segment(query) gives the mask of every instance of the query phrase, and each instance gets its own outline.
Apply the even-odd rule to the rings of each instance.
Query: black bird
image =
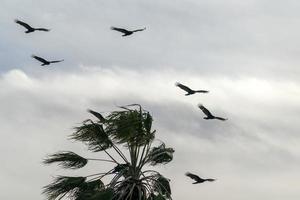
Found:
[[[176,82],[175,85],[183,90],[187,92],[188,93],[184,95],[188,96],[186,95],[191,95],[197,93],[207,93],[210,91],[204,90],[193,90],[186,86],[178,82]]]
[[[206,117],[203,118],[207,120],[212,119],[216,119],[224,121],[228,119],[226,119],[221,117],[217,117],[211,114],[209,110],[205,108],[202,104],[199,104],[198,106],[206,116]]]
[[[41,62],[42,62],[41,66],[50,65],[52,63],[56,63],[64,61],[64,60],[49,61],[46,60],[40,57],[33,55],[32,56],[32,57]]]
[[[118,31],[124,34],[121,36],[128,36],[134,33],[135,32],[143,31],[147,28],[146,27],[142,29],[138,29],[130,31],[131,30],[122,29],[124,28],[111,27],[111,31],[112,30]]]
[[[205,179],[201,178],[198,176],[194,174],[188,172],[184,174],[197,182],[192,183],[195,184],[197,184],[202,183],[206,181],[212,182],[216,180],[217,179]]]
[[[34,28],[29,25],[26,23],[16,19],[15,22],[20,25],[26,28],[27,30],[26,29],[25,33],[30,33],[36,31],[50,31],[50,29],[42,28]]]
[[[95,117],[99,119],[100,122],[104,122],[105,120],[105,118],[99,113],[95,111],[88,109],[88,112],[95,116]]]

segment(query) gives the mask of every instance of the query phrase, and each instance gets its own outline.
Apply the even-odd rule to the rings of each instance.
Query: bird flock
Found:
[[[51,30],[47,28],[35,28],[24,22],[17,19],[14,22],[22,26],[26,29],[25,34],[32,33],[36,31],[50,32],[49,31]],[[187,96],[192,95],[196,93],[209,93],[209,91],[205,90],[194,90],[185,85],[182,84],[176,81],[175,85],[186,92],[188,93],[184,94]],[[208,120],[215,119],[223,121],[227,120],[227,118],[218,117],[213,115],[210,111],[201,104],[198,104],[198,106],[205,115],[206,116],[202,119]],[[147,29],[145,27],[141,29],[132,30],[128,30],[123,28],[113,27],[112,25],[111,30],[119,32],[123,34],[123,37],[131,35],[137,32],[143,31]],[[189,172],[188,171],[185,175],[194,180],[193,184],[197,184],[202,183],[207,181],[211,182],[217,180],[215,179],[210,179],[212,178],[205,179],[198,176]],[[55,63],[63,62],[64,60],[63,59],[59,60],[52,60],[50,61],[38,56],[32,54],[32,58],[36,59],[37,61],[41,62],[41,66],[44,66],[49,65]],[[88,111],[95,115],[100,115],[100,116],[97,117],[104,118],[98,113],[94,111],[90,110]]]

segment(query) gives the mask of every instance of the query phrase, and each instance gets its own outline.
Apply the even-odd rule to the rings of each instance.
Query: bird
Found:
[[[17,19],[15,19],[15,23],[16,23],[26,28],[27,30],[26,29],[25,33],[30,33],[36,31],[46,31],[46,32],[50,31],[50,29],[42,28],[34,28],[32,27],[26,23]]]
[[[39,57],[35,55],[32,55],[32,58],[34,58],[39,61],[42,62],[41,66],[50,65],[52,63],[56,63],[64,61],[65,60],[58,60],[52,61],[48,61],[43,58]]]
[[[147,28],[146,27],[142,29],[138,29],[130,31],[131,30],[122,29],[124,28],[111,27],[111,31],[112,30],[118,31],[124,34],[121,36],[125,37],[123,36],[128,36],[134,33],[135,32],[143,31]]]
[[[194,174],[188,172],[184,174],[197,182],[192,183],[195,184],[197,184],[202,183],[206,181],[212,182],[216,180],[217,179],[210,179],[212,178],[206,179],[200,178],[200,177]]]
[[[207,93],[210,91],[204,90],[193,90],[186,86],[178,82],[176,82],[175,85],[183,90],[187,92],[187,94],[185,94],[186,96],[191,95],[197,93]]]
[[[228,119],[227,118],[217,117],[211,114],[209,110],[205,108],[202,104],[198,104],[198,106],[206,116],[207,117],[202,118],[207,120],[212,119],[216,119],[224,121]]]

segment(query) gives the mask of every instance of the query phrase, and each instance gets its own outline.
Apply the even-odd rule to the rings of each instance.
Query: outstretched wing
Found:
[[[15,22],[16,23],[26,28],[27,29],[35,29],[26,23],[16,19]]]
[[[95,111],[88,109],[87,111],[93,115],[97,118],[100,120],[98,121],[102,121],[100,122],[105,121],[105,118],[99,113]]]
[[[176,82],[175,85],[185,91],[189,93],[195,92],[193,90],[186,86],[178,82]]]
[[[134,32],[143,31],[147,28],[146,27],[142,29],[138,29],[131,31]]]
[[[214,117],[210,112],[209,110],[205,108],[202,104],[199,104],[198,106],[207,117]]]
[[[224,121],[229,120],[227,118],[217,117],[214,118],[220,120]]]
[[[205,180],[211,182],[216,181],[216,179],[207,179]]]
[[[210,91],[204,90],[198,90],[195,92],[202,93],[208,93]]]
[[[58,60],[54,61],[50,61],[50,63],[56,63],[64,61],[65,60]]]
[[[48,31],[46,32],[50,31],[50,29],[42,28],[35,28],[35,30],[42,31]]]
[[[131,32],[125,29],[115,27],[111,27],[111,30],[120,31],[118,32],[126,33]]]
[[[40,57],[33,55],[32,56],[32,57],[39,61],[43,63],[48,63],[48,61]]]
[[[186,173],[185,174],[185,175],[196,181],[202,180],[200,177],[194,174],[188,172]]]

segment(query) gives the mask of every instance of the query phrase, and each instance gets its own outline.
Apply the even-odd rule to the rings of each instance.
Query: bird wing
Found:
[[[48,63],[48,61],[40,57],[33,55],[32,56],[32,57],[39,61],[43,63]]]
[[[33,29],[33,27],[32,27],[26,23],[16,19],[15,22],[20,25],[26,28],[27,29]]]
[[[214,117],[213,116],[208,109],[207,109],[201,104],[198,105],[198,106],[206,116],[210,117]]]
[[[202,180],[200,177],[194,174],[188,172],[186,173],[185,174],[185,175],[196,181]]]
[[[131,32],[125,29],[115,27],[111,27],[111,30],[120,31],[118,32],[126,33]]]
[[[105,119],[101,114],[95,111],[88,109],[88,112],[95,116],[97,118],[101,121],[104,121]]]
[[[50,31],[50,29],[42,28],[35,28],[35,30],[44,31]]]
[[[209,91],[205,90],[198,90],[195,92],[202,93],[209,93]]]
[[[58,60],[54,61],[50,61],[50,63],[56,63],[64,61],[65,60]]]
[[[217,117],[214,118],[217,119],[224,121],[229,120],[227,118]]]
[[[206,179],[206,181],[212,182],[216,180],[217,179]]]
[[[131,31],[134,32],[143,31],[147,28],[146,27],[142,29],[138,29]]]
[[[178,82],[176,82],[175,85],[185,91],[189,93],[193,92],[193,90],[186,86]]]

